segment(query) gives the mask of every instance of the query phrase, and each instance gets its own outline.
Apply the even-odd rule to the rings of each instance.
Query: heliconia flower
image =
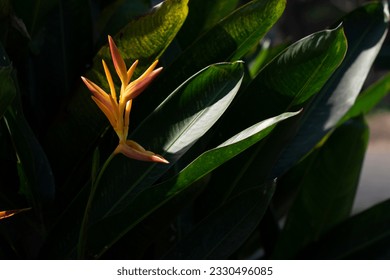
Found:
[[[116,45],[111,36],[108,36],[109,46],[110,52],[115,70],[121,82],[119,97],[117,95],[114,83],[110,72],[105,61],[102,60],[104,71],[109,85],[110,93],[106,93],[103,89],[85,77],[80,77],[91,92],[93,100],[105,115],[119,138],[119,143],[117,147],[114,151],[114,154],[121,153],[126,156],[137,160],[168,163],[162,156],[157,155],[150,151],[147,151],[137,143],[131,140],[127,140],[130,114],[133,99],[139,95],[157,76],[162,71],[162,67],[155,69],[159,60],[157,60],[139,77],[133,81],[130,81],[138,63],[137,59],[128,70],[127,67]]]

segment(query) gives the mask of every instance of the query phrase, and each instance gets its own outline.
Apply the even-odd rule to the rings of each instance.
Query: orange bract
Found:
[[[10,210],[4,211],[0,211],[0,219],[3,219],[8,218],[12,216],[21,212],[27,211],[32,209],[30,208],[24,208],[22,209]]]
[[[130,114],[132,104],[132,100],[140,94],[157,76],[162,71],[162,67],[155,69],[158,63],[157,59],[140,77],[131,82],[131,78],[138,63],[137,59],[128,70],[126,65],[116,45],[111,36],[108,37],[110,52],[116,73],[120,79],[121,83],[119,97],[117,95],[111,74],[104,59],[102,63],[110,90],[110,94],[106,93],[103,89],[85,77],[81,77],[83,81],[91,92],[93,100],[105,115],[114,129],[119,138],[119,144],[113,153],[121,153],[130,158],[145,161],[168,163],[164,158],[149,151],[147,151],[138,144],[131,140],[127,140]]]

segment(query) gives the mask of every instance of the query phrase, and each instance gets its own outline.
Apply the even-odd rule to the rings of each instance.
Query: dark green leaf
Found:
[[[30,201],[36,212],[40,214],[42,205],[52,202],[54,198],[54,190],[55,192],[54,180],[49,163],[43,150],[25,119],[21,110],[20,95],[17,81],[7,56],[2,48],[0,48],[0,76],[2,87],[0,94],[0,118],[4,112],[4,116],[18,160],[18,172],[20,176],[20,190]]]
[[[384,39],[387,33],[388,12],[387,7],[380,3],[370,3],[354,11],[343,19],[343,24],[349,47],[344,61],[322,89],[310,106],[304,112],[300,126],[296,136],[281,155],[277,163],[273,169],[272,177],[281,175],[312,149],[330,130],[334,128],[347,111],[352,107],[363,85],[371,66],[375,59],[382,45]]]
[[[14,9],[17,16],[21,18],[24,22],[31,36],[33,36],[37,33],[44,23],[46,19],[46,17],[53,8],[58,4],[58,0],[13,0],[12,5]]]
[[[150,94],[145,94],[139,98],[146,100],[147,107],[142,108],[143,112],[138,112],[142,116],[149,113],[152,110],[173,90],[188,77],[210,64],[226,61],[234,61],[241,58],[263,37],[279,18],[283,12],[285,7],[285,0],[255,0],[241,7],[225,18],[201,36],[176,59],[173,64],[168,67],[166,72],[161,75],[159,82],[151,86],[149,90]],[[134,113],[137,114],[137,108]]]
[[[181,49],[187,47],[203,32],[214,26],[218,22],[223,18],[229,14],[236,8],[239,1],[237,0],[216,0],[212,1],[204,0],[191,0],[189,3],[189,13],[188,17],[181,30],[178,34],[178,38]]]
[[[223,137],[227,138],[234,133],[258,121],[291,109],[301,108],[306,100],[313,96],[324,84],[341,62],[346,52],[346,42],[342,27],[332,30],[322,31],[309,36],[293,44],[283,51],[263,69],[255,79],[238,98],[222,119],[219,127],[218,134],[213,142]],[[215,187],[211,189],[204,199],[204,204],[212,208],[225,199],[239,186],[250,186],[255,182],[262,184],[273,162],[273,158],[279,154],[292,126],[288,120],[284,127],[274,130],[280,132],[273,136],[265,143],[260,143],[244,153],[236,160],[228,163],[222,168],[216,171],[212,178],[212,183]],[[261,145],[265,145],[262,149]]]
[[[99,41],[105,45],[106,41],[107,35],[111,34],[115,34],[130,21],[134,20],[134,18],[143,14],[147,13],[150,8],[150,0],[134,0],[130,1],[118,0],[112,3],[105,8],[99,16],[97,26],[101,37]]]
[[[55,188],[54,179],[50,165],[42,148],[24,117],[18,105],[13,104],[4,115],[18,159],[18,168],[21,182],[21,186],[27,187],[21,190],[27,197],[31,201],[33,209],[37,211],[41,210],[42,205],[52,203],[54,199]]]
[[[299,192],[288,214],[285,226],[277,243],[273,257],[280,259],[292,258],[309,243],[317,240],[323,234],[338,223],[347,218],[350,214],[355,196],[366,148],[368,141],[368,128],[362,117],[358,119],[353,119],[333,132],[330,137],[318,151],[313,152],[307,160],[309,164],[306,166],[306,170],[301,171],[301,180],[298,187]]]
[[[331,230],[316,242],[312,244],[303,252],[298,257],[308,259],[383,259],[388,259],[390,255],[389,247],[390,237],[390,201],[388,200],[371,208],[348,219]]]
[[[230,103],[239,89],[243,75],[243,66],[241,61],[233,63],[223,63],[210,66],[189,79],[182,85],[146,119],[130,137],[149,149],[164,156],[173,164],[215,123]],[[97,195],[92,206],[91,221],[93,222],[119,211],[133,201],[135,193],[148,187],[152,184],[169,169],[170,165],[135,161],[120,155],[114,158],[106,170],[96,191]],[[80,217],[73,218],[74,215],[80,215],[85,209],[85,198],[88,188],[84,188],[80,195],[70,207],[59,226],[59,232],[53,234],[64,235],[63,229],[69,225],[73,230],[65,233],[67,239],[73,239],[73,243],[61,248],[56,247],[52,244],[47,246],[50,251],[54,250],[56,254],[66,255],[74,249],[77,235],[74,225],[80,222]],[[50,242],[55,242],[55,238]]]
[[[69,169],[75,166],[85,155],[92,147],[94,143],[105,130],[108,123],[106,119],[91,99],[90,94],[83,84],[68,105],[67,115],[62,118],[61,122],[57,122],[49,134],[47,141],[49,143],[55,143],[63,148],[59,151],[54,145],[49,145],[49,155],[57,172],[63,176],[68,176]],[[173,39],[180,28],[186,17],[188,10],[187,4],[188,0],[167,0],[150,14],[132,21],[114,37],[116,43],[128,66],[136,59],[140,60],[135,75],[137,76],[149,66],[149,64],[161,55]],[[105,79],[101,64],[101,59],[106,59],[107,63],[111,64],[110,62],[108,46],[106,45],[99,52],[94,60],[93,67],[87,74],[90,79],[104,88],[107,83]]]
[[[274,184],[272,182],[261,186],[248,189],[236,196],[232,198],[217,209],[204,219],[188,234],[164,257],[170,259],[226,259],[245,242],[248,237],[256,228],[263,216],[268,206],[274,191]]]
[[[161,211],[161,207],[170,203],[175,204],[179,204],[181,208],[186,205],[188,200],[186,194],[194,192],[197,185],[192,184],[222,164],[262,139],[268,135],[277,123],[297,114],[298,113],[286,113],[279,116],[266,120],[251,127],[243,131],[217,147],[204,153],[200,156],[177,175],[165,182],[141,192],[135,199],[133,203],[128,205],[121,213],[107,218],[91,228],[90,232],[101,232],[101,235],[90,236],[91,241],[90,243],[92,255],[101,255],[105,250],[136,225],[154,212]],[[127,223],[117,222],[126,218]],[[171,219],[163,214],[164,219]],[[109,232],[104,231],[109,228]]]
[[[150,150],[161,155],[169,161],[171,165],[143,163],[122,158],[114,158],[112,166],[106,173],[98,190],[100,197],[95,203],[95,211],[98,217],[104,217],[119,210],[132,199],[132,192],[150,186],[176,162],[220,117],[229,105],[239,89],[243,76],[243,62],[234,63],[223,63],[209,66],[190,78],[167,98],[151,115],[142,122],[129,138],[146,147]]]
[[[255,78],[245,90],[243,94],[239,96],[239,100],[234,105],[224,120],[224,129],[231,132],[233,123],[236,126],[232,129],[239,131],[245,127],[261,119],[267,118],[281,113],[291,108],[301,108],[307,100],[308,100],[319,91],[343,60],[347,48],[347,44],[342,26],[339,26],[337,29],[321,31],[308,36],[289,46],[271,61]],[[237,118],[241,120],[239,123],[232,121]]]
[[[13,80],[12,75],[12,68],[8,59],[1,45],[0,46],[0,82],[1,86],[0,93],[0,120],[10,104],[11,104],[17,93],[16,87]]]

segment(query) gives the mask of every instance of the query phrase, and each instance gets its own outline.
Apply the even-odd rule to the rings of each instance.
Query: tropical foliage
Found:
[[[84,0],[55,1],[5,0],[0,7],[0,211],[0,258],[73,259],[77,258],[128,259],[325,258],[389,257],[390,248],[376,250],[389,240],[389,201],[351,217],[351,212],[369,135],[364,117],[390,90],[389,74],[367,88],[365,81],[381,49],[387,33],[388,13],[386,1],[368,3],[347,14],[332,25],[294,42],[267,45],[261,43],[283,16],[286,0],[256,0],[243,2],[236,0],[166,0],[153,8],[149,0],[122,1]]]

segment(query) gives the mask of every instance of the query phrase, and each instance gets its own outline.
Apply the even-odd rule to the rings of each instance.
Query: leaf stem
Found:
[[[84,214],[84,216],[81,225],[78,244],[78,259],[83,259],[85,258],[86,246],[87,242],[88,224],[90,212],[92,204],[96,191],[97,187],[99,184],[103,174],[111,161],[117,153],[113,152],[106,160],[100,170],[96,178],[97,179],[92,178],[91,186],[91,190],[88,199]]]

